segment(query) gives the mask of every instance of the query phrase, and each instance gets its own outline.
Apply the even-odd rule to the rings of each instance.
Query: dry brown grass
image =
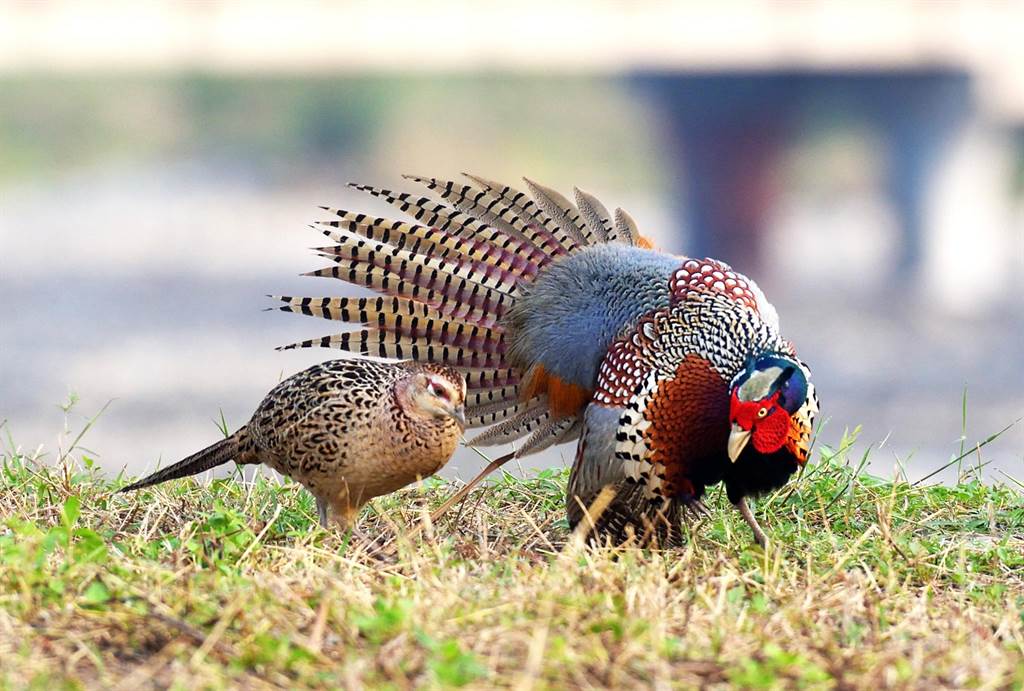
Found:
[[[475,493],[422,539],[400,546],[396,558],[380,562],[364,546],[317,529],[311,500],[292,485],[178,482],[131,496],[109,496],[112,485],[74,462],[58,469],[9,453],[0,486],[0,559],[0,685],[5,687],[188,688],[284,688],[330,686],[614,687],[1003,688],[1024,686],[1024,501],[1012,488],[966,481],[957,487],[912,487],[859,476],[835,454],[757,509],[774,541],[766,553],[752,544],[748,529],[720,496],[710,497],[715,520],[694,527],[686,548],[670,551],[596,549],[568,543],[562,510],[563,474],[551,471],[524,482],[507,477]],[[368,534],[387,536],[420,520],[452,490],[437,481],[379,502],[361,525]]]

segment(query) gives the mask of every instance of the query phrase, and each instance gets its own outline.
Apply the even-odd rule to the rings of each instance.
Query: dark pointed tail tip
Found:
[[[329,211],[330,209],[330,207],[323,205],[317,205],[317,208],[321,209],[319,210]]]

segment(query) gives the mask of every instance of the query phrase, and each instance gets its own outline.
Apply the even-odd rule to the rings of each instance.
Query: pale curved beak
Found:
[[[751,430],[744,430],[738,425],[734,423],[728,441],[728,455],[731,462],[735,463],[750,440],[751,434]]]
[[[465,429],[467,422],[465,412],[465,405],[460,405],[449,413],[452,418],[459,424],[462,429]]]

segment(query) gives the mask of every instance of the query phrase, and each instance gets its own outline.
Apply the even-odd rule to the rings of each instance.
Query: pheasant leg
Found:
[[[754,533],[755,541],[763,548],[767,546],[768,539],[765,533],[759,525],[749,506],[744,498],[740,498],[739,501],[734,504]]]
[[[319,525],[324,529],[328,529],[328,506],[327,502],[319,498],[316,498],[316,504],[318,515]]]

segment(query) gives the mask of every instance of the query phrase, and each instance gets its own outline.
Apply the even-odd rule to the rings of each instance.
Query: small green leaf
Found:
[[[102,580],[96,578],[88,585],[82,594],[82,599],[84,603],[91,605],[99,605],[104,604],[111,599],[111,593],[109,589]]]
[[[76,522],[80,515],[80,500],[77,496],[73,495],[68,497],[63,506],[62,515],[62,520],[65,526],[69,528]]]
[[[461,687],[486,675],[488,671],[471,652],[463,651],[457,641],[453,639],[448,639],[435,646],[428,661],[428,666],[436,678],[442,685]]]

